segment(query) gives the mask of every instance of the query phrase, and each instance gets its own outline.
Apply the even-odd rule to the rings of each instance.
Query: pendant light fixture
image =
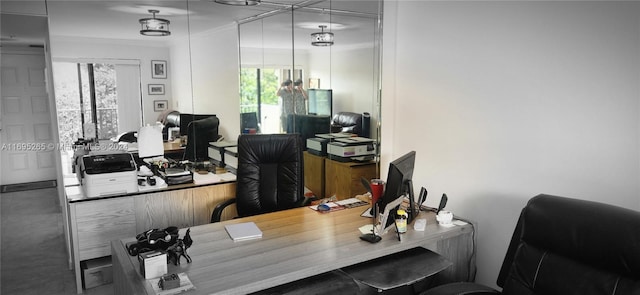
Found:
[[[148,10],[149,13],[152,13],[152,18],[143,18],[139,20],[141,27],[140,34],[147,36],[167,36],[171,34],[169,27],[170,21],[165,19],[156,18],[156,13],[159,13],[159,10]]]
[[[330,46],[334,44],[334,34],[331,32],[324,32],[324,29],[328,26],[324,25],[320,25],[319,28],[321,28],[321,32],[312,33],[311,36],[311,40],[312,38],[311,44],[314,46]]]
[[[257,5],[261,3],[261,0],[214,0],[215,3],[223,4],[227,5],[244,6],[250,6]]]

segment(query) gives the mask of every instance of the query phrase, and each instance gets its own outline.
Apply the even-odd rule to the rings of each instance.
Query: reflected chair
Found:
[[[331,120],[331,133],[342,132],[351,133],[356,134],[361,137],[371,138],[370,129],[370,114],[366,112],[364,113],[340,112],[335,114]]]
[[[253,135],[239,135],[238,140],[238,157],[236,197],[232,199],[217,205],[212,213],[211,222],[220,222],[222,212],[227,206],[236,203],[238,217],[243,217],[266,213],[299,207],[305,205],[302,145],[301,137],[297,134],[257,134]]]
[[[455,283],[442,285],[421,294],[425,295],[468,294],[490,294],[519,295],[546,294],[581,295],[620,294],[640,294],[640,212],[610,205],[590,201],[547,195],[538,195],[530,200],[521,213],[497,279],[497,285],[502,288],[502,292],[474,283]]]
[[[324,115],[312,115],[292,114],[287,115],[287,133],[297,133],[301,136],[303,144],[303,149],[307,150],[306,149],[306,140],[309,138],[313,138],[317,134],[325,134],[330,132],[330,128],[331,117]]]
[[[247,132],[252,129],[256,131],[255,133],[261,133],[258,118],[257,112],[249,112],[247,113],[242,113],[240,114],[241,126],[241,131],[243,134],[246,133],[250,133],[252,132]]]

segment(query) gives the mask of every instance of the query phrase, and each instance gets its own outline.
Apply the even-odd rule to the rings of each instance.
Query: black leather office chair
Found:
[[[551,294],[573,295],[640,294],[640,212],[596,202],[546,195],[538,195],[530,200],[522,211],[514,232],[497,280],[497,285],[502,287],[502,292],[475,283],[456,283],[445,285],[426,291],[423,295],[466,294],[493,294],[516,295]]]
[[[199,162],[208,160],[208,150],[209,142],[217,141],[219,137],[218,130],[219,124],[219,120],[215,115],[204,119],[193,121],[189,123],[187,137],[187,144],[185,148],[183,159],[195,162]]]
[[[344,132],[356,134],[361,137],[371,137],[370,132],[370,114],[366,112],[364,113],[340,112],[335,114],[331,120],[331,133],[340,132]]]
[[[246,133],[246,129],[255,129],[256,133],[261,133],[259,123],[257,112],[249,112],[247,113],[242,113],[240,114],[241,126],[241,131],[243,134]]]
[[[303,144],[298,134],[258,134],[254,135],[240,135],[238,139],[238,160],[237,175],[236,198],[230,200],[217,205],[211,216],[211,223],[220,221],[222,212],[228,205],[236,203],[237,212],[239,217],[243,217],[299,207],[305,204],[302,148]]]

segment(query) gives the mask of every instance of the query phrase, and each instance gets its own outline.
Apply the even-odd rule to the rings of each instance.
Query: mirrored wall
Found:
[[[312,1],[284,0],[280,3],[265,1],[256,6],[230,6],[202,0],[152,1],[66,1],[47,1],[51,54],[54,65],[54,83],[69,83],[60,87],[60,95],[67,93],[57,106],[58,114],[67,113],[61,120],[69,122],[67,141],[83,135],[81,114],[104,123],[98,126],[110,131],[97,134],[121,134],[155,122],[171,111],[189,114],[215,114],[219,120],[219,135],[233,141],[243,132],[279,133],[284,132],[305,132],[311,134],[330,130],[331,118],[339,112],[366,114],[370,120],[367,136],[377,138],[379,115],[381,0],[333,1]],[[140,34],[140,19],[154,17],[150,10],[157,10],[155,17],[169,20],[169,36],[147,36]],[[334,33],[334,44],[330,46],[312,46],[311,34],[322,31]],[[281,87],[288,79],[302,94],[283,99]],[[95,86],[84,86],[89,79],[88,68],[93,68],[95,78],[109,71],[111,78],[94,81]],[[91,92],[81,95],[81,89],[93,87],[98,96],[91,105]],[[65,79],[56,69],[70,72]],[[302,122],[315,120],[312,128]],[[110,98],[100,98],[105,92]]]
[[[306,138],[314,134],[330,132],[333,118],[338,113],[350,113],[349,119],[358,114],[365,118],[367,128],[357,128],[359,135],[376,138],[376,128],[379,116],[377,108],[379,88],[379,51],[381,8],[381,1],[315,1],[279,7],[271,13],[241,20],[239,25],[241,108],[242,117],[241,132],[252,132],[256,129],[263,133],[298,132]],[[313,44],[317,39],[311,34],[323,32],[332,34],[332,43]],[[335,132],[338,125],[348,123],[337,119],[333,123]]]

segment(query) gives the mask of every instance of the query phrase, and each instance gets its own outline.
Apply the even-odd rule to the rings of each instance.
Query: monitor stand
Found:
[[[362,234],[359,239],[366,241],[370,243],[376,243],[380,241],[382,237],[376,234],[376,230],[377,210],[378,204],[373,204],[370,210],[372,222],[372,233]]]
[[[380,241],[381,239],[382,238],[378,235],[374,233],[367,233],[369,234],[364,234],[360,236],[360,239],[366,241],[370,243],[376,243]]]

